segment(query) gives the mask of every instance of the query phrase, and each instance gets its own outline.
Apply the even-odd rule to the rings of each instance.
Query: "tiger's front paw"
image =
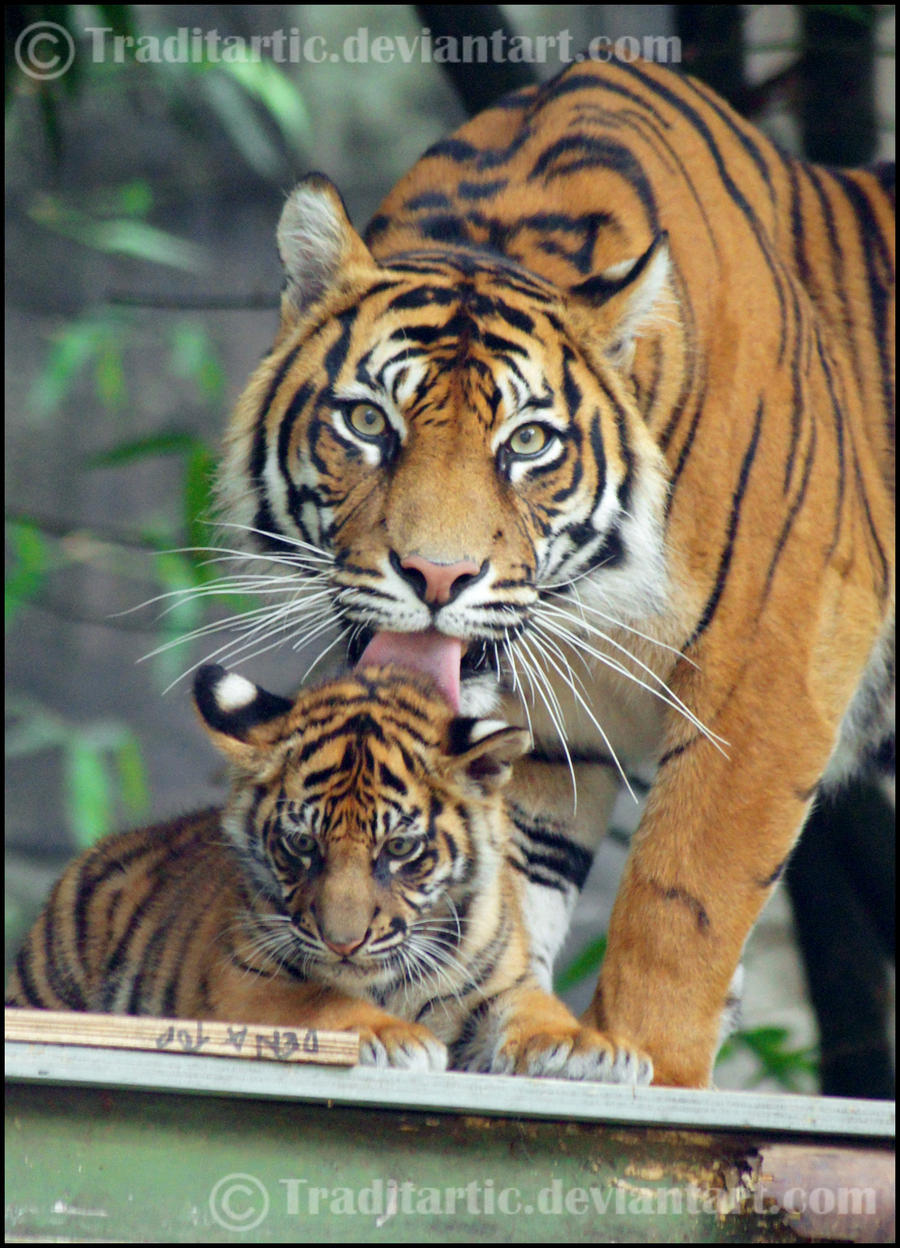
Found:
[[[653,1063],[646,1054],[592,1028],[574,1023],[570,1026],[531,1027],[520,1024],[509,1027],[482,1068],[490,1073],[523,1075],[533,1077],[550,1077],[647,1086],[653,1078]]]
[[[373,1026],[359,1026],[352,1028],[360,1037],[359,1064],[381,1068],[394,1068],[424,1072],[444,1071],[448,1062],[447,1047],[424,1026],[398,1019],[391,1019]]]

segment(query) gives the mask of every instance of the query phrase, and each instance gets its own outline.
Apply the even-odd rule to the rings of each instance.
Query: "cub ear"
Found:
[[[500,789],[508,783],[512,773],[512,763],[531,749],[531,736],[526,729],[512,727],[499,720],[483,720],[458,717],[449,726],[450,773],[465,789],[487,795]]]
[[[283,720],[293,707],[292,701],[267,692],[245,678],[218,665],[205,665],[196,672],[193,689],[195,706],[214,744],[234,762],[239,765],[254,767],[258,765],[260,753],[277,741],[283,728]]]
[[[636,340],[646,327],[666,317],[666,304],[671,297],[669,282],[672,266],[667,234],[661,231],[641,257],[620,262],[570,289],[567,298],[567,305],[576,327],[586,341],[598,343],[605,359],[615,367],[625,369],[631,364]]]
[[[286,323],[295,321],[333,289],[352,283],[359,270],[375,270],[378,266],[350,221],[341,195],[328,178],[321,174],[313,173],[302,180],[291,193],[284,207],[277,231],[278,248],[286,273],[286,287],[282,300],[282,318]]]

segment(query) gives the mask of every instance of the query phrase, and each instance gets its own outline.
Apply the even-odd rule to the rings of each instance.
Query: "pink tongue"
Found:
[[[455,712],[460,708],[460,670],[462,654],[462,640],[444,635],[434,630],[416,633],[378,632],[370,642],[357,664],[357,668],[376,664],[391,663],[426,673],[435,681]]]

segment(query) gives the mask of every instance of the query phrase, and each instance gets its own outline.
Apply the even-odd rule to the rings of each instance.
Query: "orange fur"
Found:
[[[529,745],[528,733],[494,722],[481,726],[454,719],[446,702],[430,685],[379,667],[300,694],[292,706],[215,667],[198,677],[197,705],[213,740],[235,766],[231,795],[224,810],[208,810],[165,824],[108,838],[68,867],[20,953],[6,990],[9,1005],[307,1026],[357,1032],[364,1062],[441,1069],[449,1056],[464,1067],[570,1077],[649,1078],[650,1064],[579,1023],[562,1004],[539,987],[530,970],[529,940],[520,915],[521,884],[501,793],[513,762]]]
[[[289,279],[277,344],[253,377],[230,426],[221,485],[227,518],[257,529],[256,547],[280,554],[303,583],[305,541],[335,560],[325,573],[345,623],[398,633],[434,628],[501,655],[509,697],[530,686],[536,752],[510,791],[520,822],[549,827],[589,853],[604,829],[621,768],[657,764],[656,779],[612,917],[607,958],[589,1020],[652,1055],[658,1082],[694,1086],[708,1083],[723,1004],[744,943],[802,827],[817,788],[864,764],[886,734],[893,625],[893,202],[883,173],[826,171],[786,157],[704,86],[648,64],[580,65],[496,105],[426,153],[390,194],[363,241],[352,229],[335,190],[321,177],[303,182],[288,202],[278,236]],[[549,961],[565,930],[552,893],[535,882],[528,911],[536,960]],[[440,610],[405,569],[411,561],[481,568]],[[348,404],[375,404],[390,431],[367,441],[347,426]],[[574,809],[566,755],[590,792]],[[515,435],[526,424],[541,456],[525,455]]]

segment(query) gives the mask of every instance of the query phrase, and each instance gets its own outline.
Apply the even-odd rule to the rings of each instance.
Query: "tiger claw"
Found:
[[[439,1072],[446,1069],[448,1062],[448,1052],[445,1045],[420,1025],[398,1023],[375,1030],[360,1029],[359,1064],[382,1069],[391,1068],[422,1072]]]
[[[653,1065],[651,1059],[641,1051],[616,1042],[592,1028],[583,1027],[569,1034],[538,1033],[501,1044],[482,1069],[487,1073],[523,1075],[529,1077],[547,1077],[638,1086],[650,1085],[653,1077]]]

